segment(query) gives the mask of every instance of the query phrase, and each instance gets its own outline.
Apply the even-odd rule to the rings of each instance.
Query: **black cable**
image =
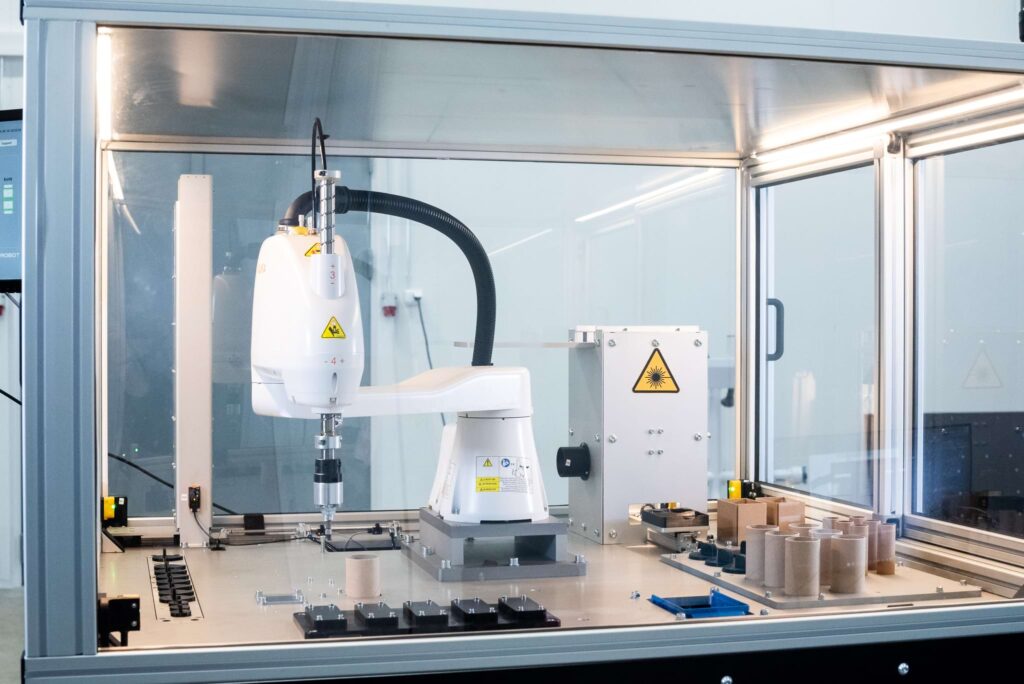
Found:
[[[434,369],[432,358],[427,330],[425,324],[421,297],[415,297],[415,301],[417,305],[419,318],[424,342],[429,369]],[[442,425],[446,427],[446,420],[443,412],[440,414]]]
[[[21,400],[2,389],[0,389],[0,394],[6,397],[19,406],[23,405]]]
[[[203,533],[207,538],[212,540],[212,538],[209,531],[205,529],[199,520],[197,515],[197,511],[192,510],[193,516],[195,521],[197,525]]]
[[[154,480],[173,490],[176,488],[174,484],[160,477],[139,465],[123,457],[113,453],[108,452],[108,457],[114,459],[139,471]],[[239,513],[214,502],[212,506],[230,515],[240,515]]]
[[[382,214],[414,221],[435,229],[455,243],[466,258],[473,274],[477,301],[477,311],[472,366],[492,366],[496,313],[496,298],[493,272],[485,249],[472,231],[455,217],[440,209],[414,199],[380,192],[354,190],[341,186],[335,190],[335,212],[341,214],[353,211]],[[278,226],[298,226],[300,218],[315,209],[315,182],[313,189],[300,195],[292,201]],[[318,125],[318,120],[314,125],[315,132]]]
[[[314,122],[312,132],[310,162],[311,160],[311,193],[315,200],[316,181],[315,177],[316,171],[316,159],[317,143],[319,142],[321,162],[324,170],[327,170],[327,162],[325,146],[325,141],[327,137],[323,131],[321,120],[317,117]],[[318,213],[315,206],[313,208],[313,222],[312,224],[314,231],[318,230]]]
[[[360,531],[349,536],[346,542],[343,550],[346,551],[348,550],[351,543],[358,534],[362,534]],[[358,541],[355,543],[359,544],[361,550],[366,550],[365,545]]]

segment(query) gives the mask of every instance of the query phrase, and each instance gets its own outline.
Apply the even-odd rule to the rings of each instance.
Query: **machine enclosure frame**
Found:
[[[99,313],[105,286],[96,226],[101,207],[97,199],[96,26],[115,25],[293,31],[617,47],[983,69],[1024,73],[1024,54],[1016,45],[805,30],[528,13],[318,2],[298,8],[281,0],[264,0],[256,8],[231,0],[212,6],[193,0],[171,6],[157,0],[100,1],[26,0],[24,10],[26,21],[25,185],[24,452],[26,619],[25,675],[28,681],[63,681],[74,675],[116,681],[233,681],[373,675],[585,663],[706,654],[710,644],[721,653],[1019,633],[1024,625],[1024,604],[1009,603],[790,618],[522,634],[481,634],[448,639],[388,639],[333,643],[96,653],[96,597],[99,538],[95,521],[101,474],[93,456],[101,439],[102,340]],[[745,265],[739,272],[737,400],[741,459],[738,470],[748,471],[756,430],[752,398],[756,277]],[[883,379],[892,379],[897,393],[883,398],[882,418],[905,415],[908,371],[903,337],[883,338]],[[737,226],[742,264],[757,253],[748,221],[754,190],[748,173],[741,170]],[[882,320],[903,331],[909,315],[897,286]],[[893,188],[908,189],[906,157],[883,160]],[[913,235],[896,234],[889,257],[897,264]],[[901,218],[902,189],[884,209],[890,219]],[[903,434],[892,424],[883,424],[883,435]],[[907,270],[894,268],[895,286]]]

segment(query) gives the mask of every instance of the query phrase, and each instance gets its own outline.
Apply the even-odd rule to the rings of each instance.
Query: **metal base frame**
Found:
[[[586,574],[586,564],[582,556],[569,561],[567,550],[568,523],[551,518],[540,522],[520,522],[473,524],[448,522],[428,509],[420,509],[420,538],[403,543],[403,554],[441,582],[464,581],[508,580],[582,576]]]
[[[890,606],[896,604],[912,604],[936,599],[979,598],[983,594],[980,587],[952,581],[945,581],[929,573],[903,566],[898,569],[895,575],[883,577],[870,572],[866,579],[867,592],[855,594],[837,594],[824,590],[816,597],[787,597],[781,589],[771,590],[748,583],[743,575],[723,574],[720,569],[706,566],[703,561],[691,560],[681,554],[666,554],[661,557],[662,562],[688,573],[699,577],[735,593],[757,601],[775,609],[800,609],[859,605],[870,606]]]

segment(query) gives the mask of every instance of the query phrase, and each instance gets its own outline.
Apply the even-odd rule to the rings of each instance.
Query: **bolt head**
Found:
[[[608,438],[608,442],[613,443],[617,442],[617,437],[615,434],[611,434]]]
[[[908,663],[899,663],[897,670],[899,675],[904,676],[908,675],[910,670]]]
[[[660,342],[656,339],[654,339],[651,341],[652,347],[656,348],[659,347]]]
[[[721,680],[721,684],[733,684],[733,680],[731,676],[725,675],[727,676],[723,676]]]
[[[703,435],[699,433],[695,433],[693,437],[694,441],[700,441],[703,439]]]
[[[616,343],[614,339],[608,341],[608,345],[609,347],[613,347],[616,346]]]
[[[769,614],[769,610],[766,608],[762,608],[758,613],[762,616],[766,616]]]

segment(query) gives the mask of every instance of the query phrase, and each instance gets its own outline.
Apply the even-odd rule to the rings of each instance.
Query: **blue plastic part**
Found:
[[[683,614],[687,619],[728,617],[737,617],[749,614],[749,605],[725,595],[717,591],[712,591],[707,595],[680,597],[660,597],[654,594],[649,598],[650,602],[674,614]]]

